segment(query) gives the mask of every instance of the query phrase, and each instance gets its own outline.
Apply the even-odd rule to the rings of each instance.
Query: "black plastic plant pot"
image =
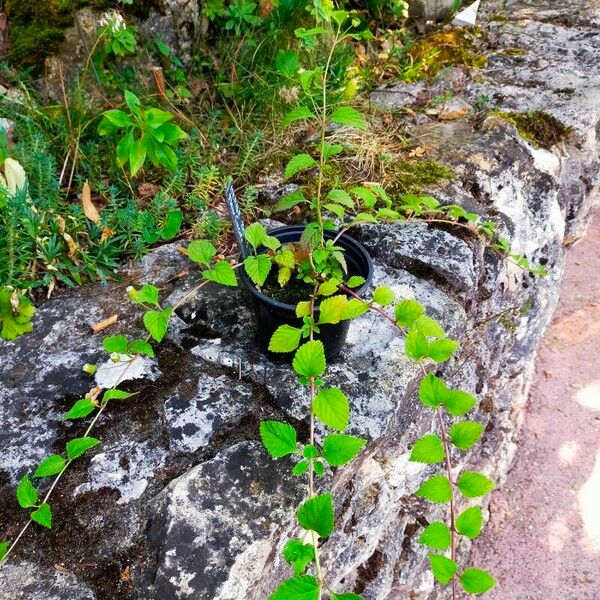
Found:
[[[260,292],[242,267],[239,271],[239,275],[244,287],[248,290],[253,299],[257,318],[258,338],[259,347],[272,357],[286,360],[290,360],[293,354],[271,353],[268,349],[269,342],[274,331],[281,325],[286,324],[296,327],[301,327],[304,323],[296,315],[296,305],[284,303],[271,298]],[[335,244],[343,248],[350,276],[356,275],[365,278],[365,282],[360,288],[353,290],[358,294],[364,292],[371,283],[373,272],[372,260],[364,246],[350,236],[343,234]],[[314,336],[323,342],[327,358],[331,358],[338,354],[345,344],[349,328],[349,321],[343,321],[337,324],[327,324],[319,326],[320,332]],[[282,244],[298,242],[305,227],[301,226],[286,226],[270,231],[269,234],[276,237]],[[332,239],[337,235],[332,232],[325,232],[325,239]],[[316,313],[320,310],[316,307]]]

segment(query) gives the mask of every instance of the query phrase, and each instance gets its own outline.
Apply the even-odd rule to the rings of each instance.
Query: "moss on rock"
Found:
[[[498,111],[494,113],[498,116],[515,125],[519,133],[526,139],[541,147],[548,149],[560,142],[568,138],[572,132],[572,128],[563,124],[553,116],[543,111],[537,110],[532,110],[527,112],[505,111]]]

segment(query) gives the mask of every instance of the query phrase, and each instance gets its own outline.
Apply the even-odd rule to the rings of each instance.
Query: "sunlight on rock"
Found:
[[[585,407],[593,410],[600,411],[600,380],[596,380],[580,390],[576,394],[576,399],[578,403]]]
[[[557,518],[549,524],[548,531],[548,545],[550,550],[557,553],[562,551],[569,537],[570,529],[565,521],[565,517],[557,517]]]
[[[600,489],[600,451],[597,451],[594,468],[585,484],[581,488],[578,495],[580,512],[584,527],[584,538],[582,543],[587,550],[596,553],[600,553],[600,513],[599,509]]]
[[[574,441],[568,441],[563,444],[558,451],[558,455],[559,459],[564,465],[569,466],[573,465],[578,454],[579,450],[579,445]]]

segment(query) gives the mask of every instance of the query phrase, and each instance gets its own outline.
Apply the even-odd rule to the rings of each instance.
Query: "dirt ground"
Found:
[[[474,547],[473,563],[487,569],[498,579],[498,586],[484,597],[493,600],[600,600],[600,210],[586,237],[570,250],[559,306],[539,352],[534,379],[514,466],[505,483],[492,496],[490,521]]]

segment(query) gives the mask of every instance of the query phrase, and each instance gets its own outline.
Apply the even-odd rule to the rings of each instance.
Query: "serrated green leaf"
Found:
[[[11,544],[11,542],[7,540],[5,541],[0,542],[0,562],[3,560],[6,555]]]
[[[446,385],[443,381],[431,373],[429,373],[422,379],[419,389],[419,399],[424,405],[431,408],[435,408],[444,402],[448,392]]]
[[[367,124],[362,114],[357,110],[351,107],[344,106],[336,108],[331,116],[331,120],[336,123],[341,125],[345,125],[360,129],[366,129]]]
[[[96,409],[97,405],[90,400],[86,398],[77,401],[71,408],[63,417],[65,419],[73,419],[84,418]]]
[[[479,506],[474,506],[463,511],[456,520],[456,528],[459,533],[471,539],[477,538],[481,533],[483,522],[483,517],[481,509]]]
[[[283,120],[283,126],[284,128],[288,126],[295,121],[316,118],[314,114],[311,110],[306,107],[300,107],[293,110],[286,114]]]
[[[269,600],[318,600],[320,595],[320,586],[315,578],[311,575],[299,575],[282,582],[280,585],[269,598]]]
[[[377,196],[370,188],[362,186],[358,186],[351,188],[351,192],[360,198],[364,206],[369,207],[373,207],[377,202]],[[368,213],[358,213],[357,218],[361,215],[368,215],[369,218],[365,218],[365,220],[372,220],[376,222],[376,218]]]
[[[67,456],[69,460],[73,460],[81,456],[88,450],[101,443],[98,439],[92,437],[86,436],[84,437],[76,438],[67,442],[66,447]]]
[[[259,255],[247,257],[244,261],[244,267],[248,275],[255,284],[259,286],[262,286],[266,280],[272,267],[272,263],[269,257],[264,254],[257,254]]]
[[[419,360],[427,355],[429,345],[427,340],[419,330],[415,328],[411,328],[405,339],[405,351],[407,356],[415,360]]]
[[[139,392],[127,392],[116,388],[112,388],[105,391],[103,395],[103,402],[108,402],[106,401],[117,399],[117,400],[126,399],[135,395]]]
[[[291,277],[291,271],[288,267],[280,266],[278,270],[277,279],[278,282],[281,287],[285,286]]]
[[[446,334],[443,328],[433,319],[425,315],[422,315],[413,322],[412,327],[416,328],[426,337],[444,338]]]
[[[464,415],[473,408],[476,403],[476,399],[469,393],[459,390],[448,390],[444,398],[443,403],[450,414],[456,417]]]
[[[354,201],[348,192],[344,190],[340,189],[332,189],[328,194],[328,199],[347,208],[352,209],[354,208]]]
[[[441,585],[447,585],[457,572],[457,566],[456,562],[442,555],[434,554],[430,554],[429,558],[432,571],[435,578]]]
[[[337,387],[327,388],[319,390],[313,401],[313,410],[321,422],[334,429],[341,431],[345,430],[348,426],[350,409],[349,402],[345,394]]]
[[[320,476],[324,475],[325,470],[323,464],[318,460],[317,460],[313,462],[313,466],[315,474]]]
[[[292,363],[293,367],[297,374],[309,378],[321,376],[324,372],[326,367],[324,348],[322,342],[318,340],[306,342],[297,350]]]
[[[434,463],[441,462],[445,457],[445,452],[440,437],[434,434],[424,436],[415,442],[409,460],[411,461],[425,463]]]
[[[256,249],[261,245],[267,236],[266,230],[262,224],[255,222],[247,227],[244,233],[244,237],[253,248]]]
[[[237,283],[236,276],[233,267],[225,260],[220,260],[212,268],[204,271],[202,275],[204,279],[212,281],[222,285],[236,287]]]
[[[303,456],[308,459],[315,458],[319,457],[319,453],[316,447],[312,444],[309,444],[304,447],[303,452]]]
[[[128,341],[126,337],[122,335],[117,335],[113,336],[107,337],[103,340],[103,346],[106,351],[110,353],[115,353],[126,354],[128,347]]]
[[[364,277],[360,276],[353,276],[348,279],[348,280],[346,284],[348,288],[356,288],[362,286],[365,282],[366,281]]]
[[[459,346],[459,342],[449,339],[442,339],[430,342],[429,345],[427,355],[436,362],[441,363],[448,360]]]
[[[403,327],[410,327],[425,312],[425,308],[418,302],[414,300],[406,299],[398,303],[395,308],[395,317],[397,324]]]
[[[415,495],[425,498],[435,503],[445,503],[450,501],[452,495],[450,485],[448,479],[443,476],[435,476],[426,480],[415,493]]]
[[[303,203],[308,202],[301,191],[294,191],[280,198],[274,207],[273,211],[281,211],[288,210],[299,204]]]
[[[173,311],[173,307],[169,307],[161,311],[154,310],[146,311],[143,316],[143,321],[146,328],[152,338],[157,342],[161,342],[167,331],[169,319]]]
[[[323,146],[323,156],[326,161],[333,156],[339,154],[344,151],[344,146],[340,144],[335,144],[333,145],[326,141],[324,141]]]
[[[454,424],[449,432],[450,438],[453,444],[462,450],[469,450],[480,438],[483,432],[484,426],[480,423],[469,421],[464,421]]]
[[[335,324],[343,320],[345,308],[348,301],[345,295],[337,295],[324,299],[319,306],[319,317],[318,324]]]
[[[311,305],[310,301],[302,301],[297,304],[296,309],[296,316],[299,318],[310,315],[311,313]]]
[[[58,474],[65,466],[66,462],[63,456],[56,454],[52,454],[42,461],[38,466],[32,477],[36,478],[46,477]]]
[[[361,300],[354,298],[348,300],[345,306],[343,316],[343,320],[355,318],[369,311],[369,305]]]
[[[315,556],[314,547],[310,544],[306,544],[299,540],[290,540],[285,545],[283,549],[283,556],[287,563],[293,566],[294,570],[294,575],[301,575],[305,572],[308,565],[315,560]]]
[[[334,513],[332,495],[329,493],[315,496],[304,502],[297,511],[297,516],[300,526],[307,530],[314,531],[324,538],[328,537],[332,533],[334,526]]]
[[[50,506],[46,503],[42,503],[37,509],[30,514],[30,516],[33,521],[46,528],[51,529],[52,525],[52,512]]]
[[[206,240],[191,241],[187,248],[188,258],[193,261],[208,266],[217,252],[217,251],[213,244]]]
[[[317,166],[316,161],[308,154],[304,153],[295,156],[288,162],[285,168],[284,177],[287,179],[291,178],[299,172],[308,169],[313,168]]]
[[[271,250],[275,251],[281,247],[281,243],[277,237],[269,235],[266,235],[262,242],[262,245]]]
[[[329,296],[337,291],[341,282],[335,278],[331,278],[324,282],[319,285],[318,292],[319,295]]]
[[[130,341],[127,350],[127,354],[142,354],[151,357],[155,357],[154,351],[151,345],[146,341],[141,339]]]
[[[457,486],[465,497],[472,498],[483,496],[490,492],[495,488],[495,484],[488,478],[485,475],[475,472],[466,471],[461,473],[457,483]]]
[[[386,306],[393,303],[395,299],[395,295],[393,291],[389,287],[383,286],[379,286],[374,290],[373,297],[373,302],[374,302],[382,306]]]
[[[328,462],[330,466],[341,466],[346,464],[355,458],[366,443],[366,440],[349,435],[337,434],[330,434],[324,438],[322,453],[324,459]]]
[[[25,297],[6,287],[0,287],[0,338],[7,340],[12,340],[17,338],[21,335],[32,331],[33,327],[31,320],[36,310],[32,303]],[[13,305],[15,297],[17,306],[16,311]]]
[[[23,508],[29,508],[35,506],[38,501],[38,492],[31,482],[28,475],[26,473],[21,480],[16,490],[16,494],[19,505]]]
[[[329,203],[327,203],[322,206],[340,219],[344,220],[345,214],[345,209],[341,206],[337,204]]]
[[[292,352],[298,347],[302,333],[302,329],[290,326],[290,325],[285,324],[278,327],[271,337],[268,349],[272,352],[281,353]]]
[[[179,231],[183,220],[183,212],[180,210],[170,210],[167,214],[167,216],[161,228],[161,235],[163,240],[169,240],[175,237]],[[163,147],[163,151],[172,153],[172,151],[167,147]],[[176,163],[176,158],[174,158],[174,159]]]
[[[485,593],[494,586],[496,582],[494,578],[490,575],[486,571],[474,568],[467,568],[460,576],[460,581],[466,593],[477,594]]]
[[[260,433],[263,444],[272,457],[276,458],[280,458],[289,454],[295,453],[297,448],[297,436],[295,428],[288,424],[276,421],[262,421],[260,424]]]
[[[129,288],[127,292],[130,299],[139,304],[149,304],[158,306],[159,293],[157,288],[154,285],[146,284],[139,289]]]
[[[292,470],[292,475],[294,476],[298,476],[304,474],[308,469],[310,464],[308,460],[303,460],[296,463]]]
[[[441,522],[431,522],[424,530],[419,538],[419,543],[440,550],[445,550],[449,548],[451,543],[451,534],[450,530],[446,524]]]

